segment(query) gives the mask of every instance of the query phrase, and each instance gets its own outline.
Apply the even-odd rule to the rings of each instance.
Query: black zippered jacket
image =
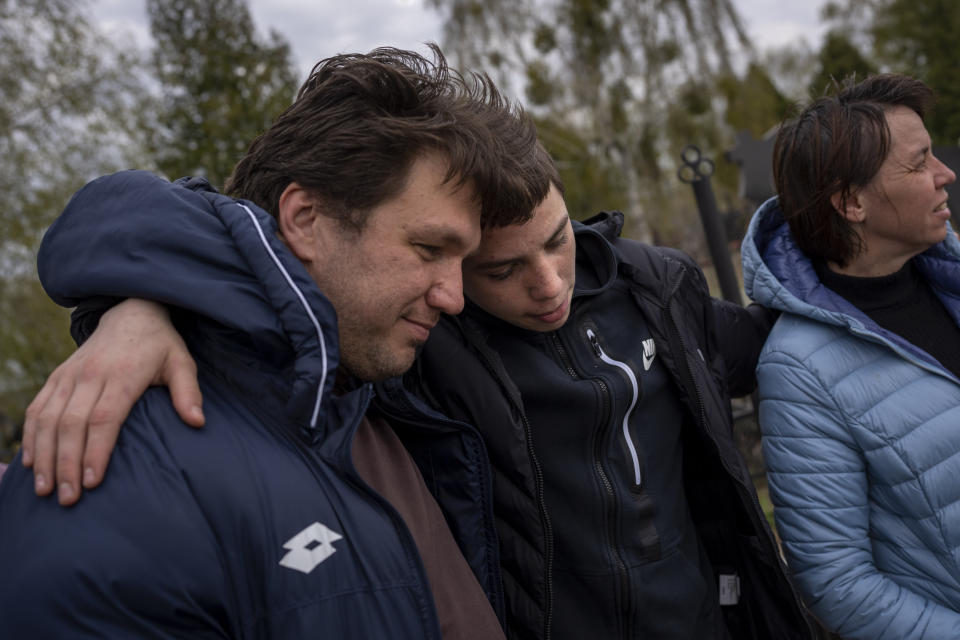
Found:
[[[405,383],[447,416],[475,425],[482,432],[494,469],[494,500],[507,611],[507,632],[511,638],[721,638],[769,640],[815,637],[755,495],[749,471],[734,442],[729,397],[752,391],[756,360],[773,319],[761,306],[743,307],[711,298],[701,270],[685,253],[619,238],[623,214],[603,213],[576,227],[577,278],[570,320],[557,332],[537,333],[515,328],[474,308],[438,324]]]

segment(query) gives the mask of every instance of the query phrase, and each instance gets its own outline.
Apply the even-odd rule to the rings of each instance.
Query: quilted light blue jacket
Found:
[[[777,527],[801,593],[824,624],[845,638],[878,640],[937,639],[960,638],[960,382],[930,355],[881,327],[819,282],[812,264],[791,239],[775,198],[760,207],[751,222],[742,249],[745,285],[751,299],[784,312],[769,336],[758,365],[759,417]],[[960,322],[960,242],[949,232],[947,240],[916,257],[917,265],[956,321]]]

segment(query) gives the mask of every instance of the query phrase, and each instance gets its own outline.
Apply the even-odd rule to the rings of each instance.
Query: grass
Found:
[[[773,506],[770,499],[766,479],[762,477],[760,478],[754,478],[754,483],[761,507],[768,522],[775,532],[775,527],[773,513]]]

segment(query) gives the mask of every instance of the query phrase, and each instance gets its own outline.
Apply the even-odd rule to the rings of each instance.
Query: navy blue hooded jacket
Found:
[[[103,484],[70,510],[33,494],[31,474],[18,463],[10,466],[0,487],[0,638],[110,637],[440,638],[437,618],[426,576],[412,537],[396,511],[364,483],[352,465],[350,446],[356,428],[371,402],[390,420],[418,463],[472,569],[502,618],[497,551],[489,499],[490,473],[483,444],[473,428],[444,419],[395,385],[360,385],[345,394],[332,394],[338,357],[335,313],[301,264],[277,238],[273,217],[251,204],[216,194],[200,179],[176,186],[145,172],[125,172],[96,180],[78,193],[46,235],[39,256],[40,277],[51,298],[67,307],[97,295],[134,296],[168,303],[198,365],[207,423],[200,431],[182,426],[164,389],[150,389],[136,405],[123,428]]]

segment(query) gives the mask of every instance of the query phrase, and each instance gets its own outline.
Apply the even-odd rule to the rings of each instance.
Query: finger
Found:
[[[55,372],[47,380],[41,389],[28,406],[25,413],[25,419],[21,444],[21,462],[26,467],[32,467],[35,449],[35,439],[39,414],[52,397],[57,385],[57,378]]]
[[[74,385],[72,379],[58,375],[56,385],[48,401],[44,403],[37,414],[34,432],[32,467],[34,471],[34,484],[36,494],[42,496],[48,495],[53,489],[56,481],[55,466],[57,451],[57,426],[66,405],[72,394]]]
[[[64,506],[69,506],[78,501],[82,492],[81,478],[83,461],[88,435],[88,431],[91,427],[91,414],[103,392],[103,383],[96,377],[83,376],[80,383],[76,385],[58,422],[57,431],[56,480],[59,503]]]
[[[82,477],[83,487],[89,489],[98,486],[105,475],[108,464],[123,424],[137,399],[141,390],[121,382],[117,383],[108,381],[90,414],[86,445],[83,455],[83,473]]]
[[[92,489],[98,486],[105,476],[108,464],[119,434],[119,429],[91,429],[88,433],[85,452],[84,450],[82,485],[84,489]]]
[[[69,506],[75,503],[79,499],[81,491],[80,487],[81,463],[86,437],[86,429],[82,418],[67,411],[61,417],[58,434],[55,473],[59,503],[63,506]]]
[[[205,420],[202,409],[202,394],[198,384],[196,364],[185,350],[182,355],[169,357],[162,376],[168,385],[173,405],[181,419],[187,424],[194,427],[203,427]]]

